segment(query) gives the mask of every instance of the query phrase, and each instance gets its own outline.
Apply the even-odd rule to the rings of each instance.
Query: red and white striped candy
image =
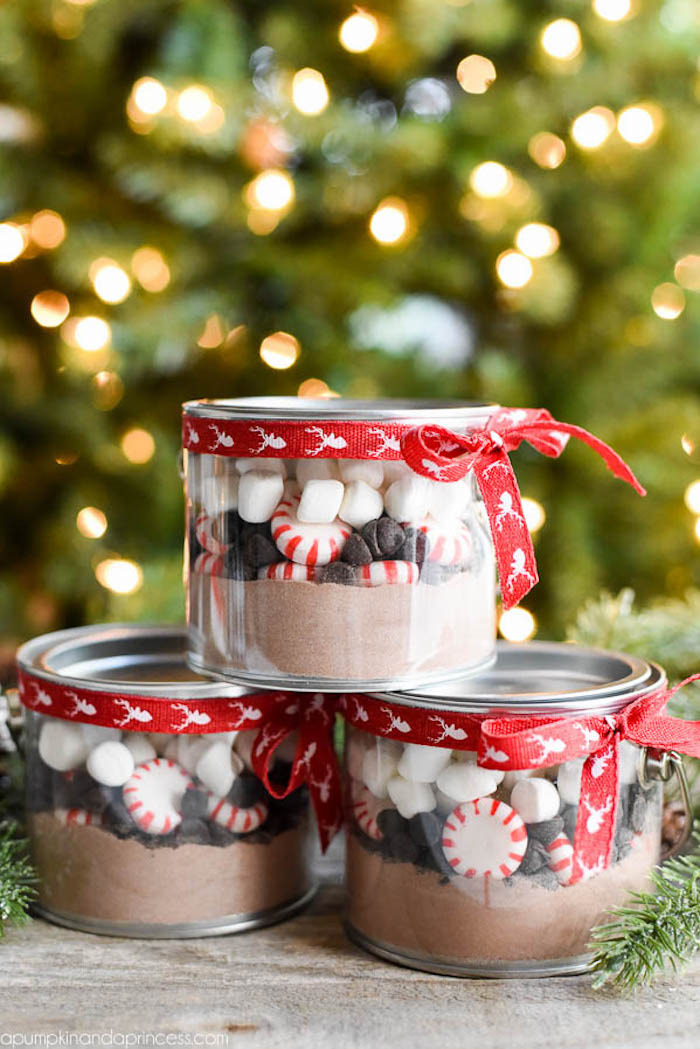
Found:
[[[302,564],[298,564],[288,561],[284,561],[265,566],[258,571],[258,579],[264,579],[300,581],[313,581],[315,578],[315,567],[310,565]]]
[[[386,808],[387,804],[374,797],[365,785],[353,780],[351,784],[351,794],[352,810],[354,818],[361,830],[370,838],[374,840],[382,840],[384,836],[378,825],[376,818],[381,811]]]
[[[199,554],[196,559],[194,565],[194,571],[202,574],[219,576],[224,574],[225,561],[223,557],[205,551]]]
[[[186,790],[193,786],[193,781],[183,768],[170,759],[163,757],[158,757],[138,765],[123,789],[124,800],[131,817],[140,829],[147,833],[158,835],[164,835],[175,829],[183,819],[180,810],[182,798]]]
[[[504,803],[491,798],[480,798],[457,806],[448,816],[443,830],[442,847],[447,861],[456,873],[469,878],[480,876],[502,879],[514,873],[522,862],[527,846],[527,834],[524,823],[516,811]]]
[[[445,565],[454,565],[463,563],[470,558],[472,546],[472,540],[468,527],[459,519],[444,521],[438,521],[432,518],[427,518],[413,526],[424,533],[428,540],[428,560]],[[404,527],[411,526],[405,523]]]
[[[419,578],[419,566],[412,562],[388,560],[372,562],[369,564],[360,566],[359,575],[359,582],[364,586],[373,587],[387,584],[410,583],[417,583]]]
[[[573,847],[568,838],[562,834],[546,846],[548,857],[548,866],[555,874],[560,884],[566,885],[570,883],[573,871]]]
[[[64,826],[104,826],[106,822],[105,814],[77,808],[59,809],[54,810],[54,817]]]
[[[210,818],[233,833],[244,834],[253,832],[264,823],[268,814],[268,807],[263,800],[248,808],[241,808],[233,805],[224,798],[219,798],[209,793],[207,809]]]
[[[198,541],[205,551],[211,554],[218,556],[224,555],[229,548],[229,544],[222,543],[213,536],[211,519],[206,514],[202,513],[196,518],[195,525],[195,534]]]
[[[325,565],[339,558],[347,539],[351,533],[351,528],[337,519],[329,524],[305,523],[298,520],[296,511],[299,504],[299,496],[294,496],[290,499],[282,499],[271,519],[272,537],[283,556],[297,563],[310,566]]]

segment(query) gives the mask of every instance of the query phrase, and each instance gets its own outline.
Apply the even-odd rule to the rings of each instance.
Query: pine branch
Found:
[[[693,853],[669,861],[652,872],[653,891],[630,893],[631,905],[613,909],[613,919],[593,930],[591,946],[594,952],[592,970],[595,974],[593,985],[596,989],[606,985],[627,991],[648,984],[659,973],[669,968],[676,971],[689,961],[700,948],[700,826],[696,825],[694,836],[697,844]]]
[[[19,825],[12,820],[0,824],[0,938],[4,937],[5,925],[9,923],[17,925],[25,924],[29,920],[28,909],[36,894],[34,884],[36,879],[34,871],[29,859],[26,840],[18,836]]]

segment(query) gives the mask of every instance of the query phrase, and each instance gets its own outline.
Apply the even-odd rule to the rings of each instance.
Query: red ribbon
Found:
[[[556,421],[546,409],[498,409],[483,428],[460,434],[436,425],[411,426],[406,424],[327,420],[317,424],[298,420],[218,420],[185,415],[183,419],[183,447],[192,453],[243,457],[342,458],[393,460],[402,459],[419,475],[441,482],[455,482],[473,470],[485,504],[494,544],[504,607],[509,608],[518,603],[539,580],[531,537],[524,516],[520,493],[508,454],[525,441],[542,454],[555,458],[562,453],[571,435],[582,441],[599,454],[614,475],[632,486],[641,495],[647,494],[623,459],[609,446],[581,427]]]
[[[476,752],[478,765],[502,771],[544,768],[582,757],[586,759],[583,766],[574,849],[573,882],[584,879],[609,867],[614,836],[619,790],[618,749],[623,739],[658,752],[674,750],[700,759],[700,721],[684,721],[663,714],[667,701],[687,684],[700,679],[697,673],[670,690],[665,687],[631,702],[622,712],[609,716],[580,716],[551,720],[542,717],[484,715],[467,714],[404,706],[353,694],[341,697],[339,707],[348,724],[372,734],[400,741]]]
[[[18,667],[18,688],[21,701],[27,708],[44,715],[78,723],[104,726],[128,731],[176,734],[203,734],[240,730],[259,730],[252,749],[253,769],[273,797],[282,799],[306,782],[316,815],[322,848],[324,852],[343,821],[339,770],[333,744],[333,730],[335,718],[335,697],[319,694],[301,697],[298,693],[276,692],[252,693],[236,698],[225,697],[174,699],[134,693],[109,692],[69,686],[32,675]],[[276,748],[296,730],[299,736],[288,784],[280,788],[269,781]]]

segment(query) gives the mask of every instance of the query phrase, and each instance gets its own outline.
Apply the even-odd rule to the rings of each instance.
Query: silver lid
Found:
[[[187,636],[185,627],[135,624],[104,624],[55,632],[38,637],[24,644],[18,651],[17,662],[24,671],[58,684],[79,687],[88,687],[94,690],[174,699],[193,698],[236,698],[250,693],[250,689],[204,678],[190,669],[186,662]]]
[[[410,706],[420,706],[459,712],[482,712],[486,709],[497,709],[506,713],[582,714],[587,713],[602,715],[619,711],[633,700],[665,683],[665,676],[662,669],[637,657],[568,643],[533,642],[522,644],[498,642],[497,659],[493,667],[484,673],[436,686],[397,693],[373,694],[378,698]]]
[[[185,402],[182,410],[189,416],[228,419],[256,419],[312,421],[320,419],[358,421],[387,421],[421,423],[438,422],[464,424],[484,421],[499,407],[493,403],[437,400],[399,399],[358,400],[337,398],[251,397],[230,399],[204,399]]]

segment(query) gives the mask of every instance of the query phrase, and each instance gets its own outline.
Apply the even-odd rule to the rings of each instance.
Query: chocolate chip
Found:
[[[382,517],[377,521],[376,538],[376,542],[381,554],[382,558],[387,559],[395,558],[397,552],[403,544],[405,536],[403,528],[400,524],[389,517]]]
[[[342,561],[353,566],[358,566],[368,564],[372,562],[373,558],[368,545],[359,533],[352,533],[348,538],[345,543],[341,557]]]
[[[408,833],[399,833],[389,839],[388,848],[389,856],[393,859],[402,862],[414,863],[417,859],[419,854],[419,847]]]
[[[441,840],[443,829],[443,822],[434,812],[427,812],[418,814],[409,820],[409,833],[418,846],[435,846]]]
[[[246,560],[242,556],[238,546],[234,546],[225,554],[224,565],[224,570],[223,574],[228,578],[239,580],[251,580],[257,578],[257,570]]]
[[[529,875],[533,874],[547,864],[547,853],[545,844],[535,838],[529,838],[528,845],[524,857],[518,869],[522,874]]]
[[[264,535],[258,534],[254,534],[249,536],[246,542],[245,553],[245,560],[256,569],[273,563],[279,560],[280,555],[274,543]]]
[[[386,839],[390,838],[396,834],[402,833],[406,830],[407,822],[395,809],[386,809],[379,812],[376,818],[378,826]]]
[[[378,543],[378,525],[381,518],[367,522],[362,529],[362,536],[368,548],[373,559],[378,560],[382,559],[383,555]]]
[[[210,826],[204,819],[190,818],[183,818],[177,829],[177,836],[178,844],[209,844],[211,840]]]
[[[271,525],[269,521],[268,522],[256,523],[243,522],[241,525],[240,535],[241,541],[245,544],[252,535],[257,535],[264,536],[271,539]]]
[[[564,820],[560,817],[556,817],[549,820],[536,823],[532,823],[527,825],[528,838],[546,845],[550,843],[561,834],[564,828]]]
[[[219,541],[225,544],[231,545],[238,542],[242,523],[237,511],[229,510],[218,516],[213,523],[212,530],[213,536]]]
[[[578,808],[574,805],[566,805],[561,812],[561,816],[564,826],[564,832],[572,843],[574,839],[577,819]]]
[[[534,883],[550,891],[553,891],[559,888],[559,883],[555,873],[546,866],[543,866],[531,876]]]
[[[428,540],[426,534],[418,529],[409,526],[404,529],[404,541],[396,556],[400,560],[421,564],[425,561],[428,550]]]
[[[356,574],[353,566],[342,561],[336,561],[324,566],[319,570],[317,578],[322,583],[333,583],[350,586],[355,584],[356,580]]]
[[[246,772],[242,772],[236,779],[230,792],[229,797],[232,803],[241,808],[247,808],[251,807],[264,798],[266,793],[262,783],[252,773]]]
[[[205,817],[207,813],[207,791],[195,788],[191,788],[186,790],[181,803],[181,811],[183,818],[193,818],[195,819]]]
[[[233,833],[219,824],[213,822],[208,825],[210,843],[215,846],[227,846],[231,844],[234,839]]]

